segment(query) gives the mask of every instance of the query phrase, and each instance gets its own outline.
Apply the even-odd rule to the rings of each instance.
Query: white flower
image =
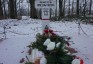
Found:
[[[58,42],[56,45],[57,49],[61,43],[62,42]]]
[[[50,42],[47,46],[47,50],[53,50],[55,47],[55,42]]]
[[[78,59],[74,59],[72,62],[72,64],[80,64],[80,60]]]
[[[68,51],[67,55],[71,55],[70,51],[69,53]]]
[[[43,46],[44,45],[46,46],[51,42],[49,38],[44,42]]]
[[[65,51],[63,52],[68,52],[68,50],[66,49],[62,49]]]

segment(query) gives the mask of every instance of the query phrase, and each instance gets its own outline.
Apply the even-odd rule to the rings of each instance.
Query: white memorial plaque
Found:
[[[35,8],[51,8],[55,9],[56,7],[55,3],[56,5],[56,0],[36,0],[35,3]]]

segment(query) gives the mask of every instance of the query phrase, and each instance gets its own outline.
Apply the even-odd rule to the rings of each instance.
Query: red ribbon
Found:
[[[76,56],[75,58],[78,59],[80,59],[80,64],[84,64],[84,62],[82,58]]]

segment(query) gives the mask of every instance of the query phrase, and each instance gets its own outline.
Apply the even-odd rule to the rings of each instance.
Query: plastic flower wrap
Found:
[[[50,42],[47,46],[47,50],[53,50],[55,47],[55,42]]]
[[[46,46],[51,42],[49,38],[44,42],[43,46],[44,45]]]
[[[36,53],[38,50],[39,49],[34,49],[32,50],[31,59],[34,64],[36,57]]]
[[[42,52],[37,49],[33,49],[32,51],[31,58],[32,62],[34,63],[36,59],[42,58],[44,56],[43,52]]]
[[[40,60],[40,64],[46,64],[47,63],[47,59],[44,57],[43,56]]]

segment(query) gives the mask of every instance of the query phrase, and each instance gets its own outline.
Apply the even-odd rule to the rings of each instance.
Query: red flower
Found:
[[[47,29],[45,29],[43,34],[48,34],[48,33],[52,34],[52,36],[56,35],[57,34],[53,33],[53,30]]]
[[[44,33],[48,33],[49,32],[46,28],[46,30],[44,30]]]
[[[53,30],[49,30],[50,33],[53,33]]]
[[[57,34],[54,33],[50,33],[54,36]]]

